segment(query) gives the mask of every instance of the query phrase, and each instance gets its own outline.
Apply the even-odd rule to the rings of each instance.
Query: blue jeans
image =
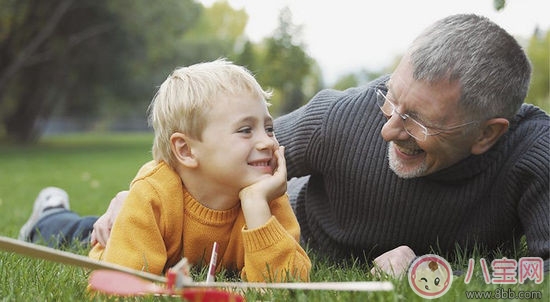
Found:
[[[67,247],[76,245],[85,246],[90,242],[91,233],[93,229],[93,225],[99,217],[95,216],[81,216],[69,210],[63,209],[52,209],[50,213],[45,212],[43,217],[39,219],[30,235],[30,241],[34,243],[47,243],[48,246],[55,248]]]

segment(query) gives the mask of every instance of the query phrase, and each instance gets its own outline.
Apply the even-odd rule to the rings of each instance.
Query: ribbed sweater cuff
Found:
[[[280,242],[286,235],[286,231],[282,225],[278,221],[273,215],[263,226],[250,230],[243,228],[242,235],[244,244],[245,252],[253,252],[261,250],[269,247]]]

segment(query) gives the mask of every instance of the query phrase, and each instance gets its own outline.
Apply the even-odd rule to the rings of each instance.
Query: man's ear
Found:
[[[179,162],[183,165],[189,168],[194,168],[198,166],[198,161],[194,155],[189,144],[190,140],[186,135],[182,133],[177,132],[171,135],[170,140],[172,152],[177,160]]]
[[[494,118],[484,122],[484,125],[479,135],[475,141],[471,148],[471,153],[478,155],[483,153],[490,149],[498,140],[508,129],[509,125],[509,121],[504,118]]]

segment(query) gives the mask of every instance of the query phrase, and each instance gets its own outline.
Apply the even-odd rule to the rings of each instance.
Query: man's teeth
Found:
[[[408,155],[415,155],[419,154],[423,152],[423,150],[419,149],[410,149],[399,146],[396,146],[400,152],[405,154]]]
[[[252,163],[249,165],[256,166],[267,166],[270,164],[267,162],[255,162],[257,163]]]

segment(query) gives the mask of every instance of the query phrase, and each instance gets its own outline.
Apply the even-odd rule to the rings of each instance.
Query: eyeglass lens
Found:
[[[387,98],[381,90],[377,88],[376,92],[377,104],[381,110],[386,116],[391,117],[395,113],[399,115],[402,122],[404,128],[408,134],[417,139],[422,141],[426,139],[426,134],[423,126],[413,119],[408,116],[409,115],[399,113],[396,109],[394,104],[389,100]]]

